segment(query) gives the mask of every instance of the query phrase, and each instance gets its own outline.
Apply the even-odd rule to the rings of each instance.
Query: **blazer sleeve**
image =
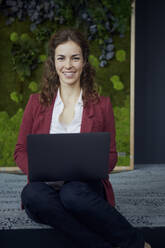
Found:
[[[117,162],[117,158],[116,143],[115,138],[116,134],[115,127],[115,123],[113,111],[111,102],[109,97],[106,98],[105,113],[105,130],[106,132],[110,132],[111,135],[110,150],[109,168],[109,174],[112,171],[115,166]]]
[[[31,133],[32,132],[33,120],[33,95],[31,95],[27,104],[25,108],[22,121],[19,132],[17,143],[15,147],[14,155],[14,159],[17,165],[23,172],[23,173],[28,174],[28,164],[27,149],[26,138],[27,140],[27,135]]]

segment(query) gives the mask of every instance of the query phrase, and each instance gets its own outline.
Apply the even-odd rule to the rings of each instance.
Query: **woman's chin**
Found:
[[[62,85],[69,86],[73,86],[77,84],[79,85],[79,82],[78,82],[74,80],[64,80],[66,81],[62,81],[61,84]]]

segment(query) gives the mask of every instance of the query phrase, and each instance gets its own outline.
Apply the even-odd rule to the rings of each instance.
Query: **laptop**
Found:
[[[108,174],[109,162],[110,138],[110,133],[106,132],[95,132],[91,133],[82,133],[48,134],[31,134],[27,136],[28,167],[29,171],[29,182],[40,181],[51,182],[55,181],[78,180],[83,181],[96,180],[106,178]]]

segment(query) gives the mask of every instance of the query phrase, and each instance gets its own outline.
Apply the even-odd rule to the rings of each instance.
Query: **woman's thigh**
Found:
[[[96,180],[98,181],[90,181],[85,182],[77,181],[66,181],[62,188],[61,189],[62,192],[57,191],[52,187],[43,182],[35,182],[27,184],[22,191],[21,196],[22,202],[26,212],[29,217],[33,220],[40,223],[43,223],[40,218],[41,214],[46,212],[49,213],[52,209],[52,208],[56,209],[56,213],[60,213],[62,210],[63,212],[61,204],[65,203],[60,199],[65,198],[68,202],[68,198],[70,198],[69,201],[70,203],[70,199],[74,201],[75,196],[80,195],[81,193],[89,191],[90,192],[97,192],[101,197],[105,198],[104,186],[100,180]],[[65,196],[63,198],[59,197],[60,193]],[[77,203],[79,202],[80,204],[80,201],[76,201]],[[63,187],[65,188],[63,191]]]
[[[65,208],[72,211],[77,212],[77,210],[79,214],[87,208],[90,208],[90,206],[94,206],[97,207],[98,203],[98,201],[105,201],[105,196],[104,187],[101,181],[97,180],[98,181],[67,181],[62,187],[59,193],[60,199]]]

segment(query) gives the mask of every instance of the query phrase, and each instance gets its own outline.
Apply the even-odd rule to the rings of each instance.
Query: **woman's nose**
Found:
[[[69,69],[70,68],[72,67],[72,63],[69,59],[65,61],[65,68]]]

